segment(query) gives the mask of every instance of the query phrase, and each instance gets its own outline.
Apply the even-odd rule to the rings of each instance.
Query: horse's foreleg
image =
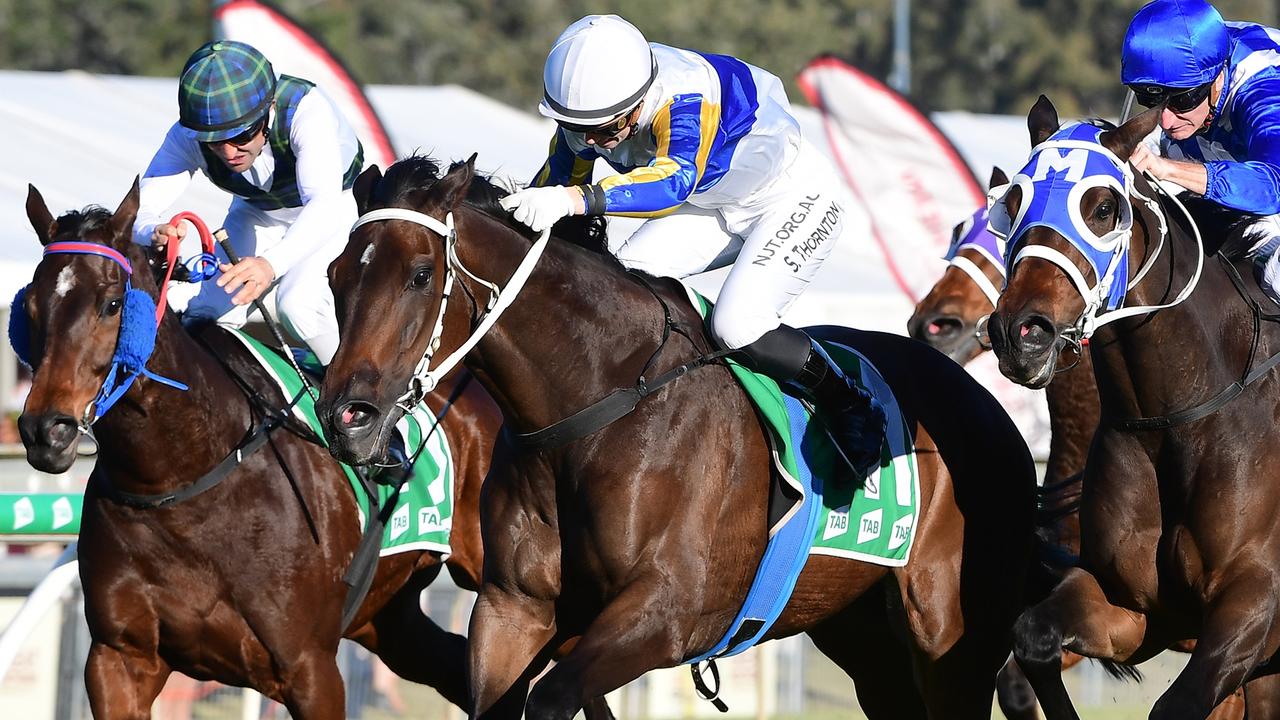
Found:
[[[170,666],[153,653],[129,653],[94,641],[90,648],[85,670],[85,682],[92,715],[97,720],[145,720],[151,717],[151,707],[171,672]]]
[[[282,701],[294,720],[342,720],[346,716],[344,684],[333,652],[314,651],[292,662],[285,672],[286,681],[282,689]]]
[[[473,718],[518,718],[522,715],[529,682],[544,666],[547,659],[547,646],[555,634],[554,604],[549,601],[504,592],[493,585],[484,585],[472,613],[469,634],[468,661]]]
[[[1194,650],[1187,665],[1153,707],[1150,718],[1204,718],[1243,684],[1250,673],[1275,652],[1278,638],[1276,621],[1278,608],[1275,596],[1276,577],[1270,568],[1242,571],[1220,589],[1211,601]]]
[[[1144,615],[1110,604],[1094,577],[1082,569],[1076,568],[1069,571],[1048,598],[1022,614],[1014,627],[1014,655],[1032,686],[1049,720],[1078,718],[1062,680],[1064,636],[1072,637],[1069,649],[1083,656],[1123,662],[1133,659],[1145,641],[1147,622]]]
[[[654,668],[674,666],[683,657],[689,624],[681,621],[687,613],[686,604],[677,601],[673,593],[657,590],[653,581],[637,581],[619,593],[599,614],[579,639],[576,645],[536,685],[528,700],[526,715],[531,720],[571,720],[588,699],[603,696]]]

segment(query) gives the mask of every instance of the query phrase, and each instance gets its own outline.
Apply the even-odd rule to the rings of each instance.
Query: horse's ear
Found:
[[[1155,129],[1164,108],[1163,103],[1132,118],[1114,130],[1105,131],[1098,136],[1100,143],[1122,160],[1128,160],[1136,146]]]
[[[29,191],[26,203],[26,209],[28,217],[42,245],[47,245],[56,234],[56,222],[48,208],[41,194],[33,185],[29,184]]]
[[[1009,184],[1009,179],[1007,175],[1002,169],[997,166],[993,166],[989,182],[989,189]]]
[[[354,197],[357,203],[358,214],[362,215],[367,212],[369,201],[378,183],[383,176],[378,165],[371,165],[356,178],[352,189]]]
[[[109,224],[113,242],[122,247],[127,247],[127,243],[132,240],[133,226],[139,207],[139,180],[136,175],[134,181],[129,191],[113,214]]]
[[[1043,142],[1059,129],[1060,123],[1056,110],[1053,105],[1043,93],[1031,109],[1028,115],[1028,126],[1032,148]]]
[[[473,154],[465,163],[459,163],[452,169],[432,187],[432,193],[436,195],[446,210],[450,210],[457,206],[465,197],[474,176],[474,163],[477,156]]]

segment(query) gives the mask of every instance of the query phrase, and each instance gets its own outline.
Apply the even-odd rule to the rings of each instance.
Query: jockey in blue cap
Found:
[[[1141,144],[1130,158],[1134,166],[1230,208],[1264,216],[1265,238],[1244,252],[1254,259],[1261,287],[1273,301],[1280,302],[1280,160],[1280,31],[1253,23],[1224,22],[1217,10],[1202,0],[1158,0],[1141,8],[1131,22],[1123,42],[1122,79],[1145,108],[1167,103],[1160,117],[1162,157]]]

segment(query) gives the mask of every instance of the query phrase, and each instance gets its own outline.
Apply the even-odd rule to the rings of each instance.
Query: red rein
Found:
[[[160,322],[167,307],[167,292],[170,279],[177,263],[180,243],[177,239],[171,238],[166,246],[167,254],[167,271],[160,288],[156,314],[157,326]],[[184,211],[176,214],[170,219],[169,224],[175,226],[185,220],[190,222],[195,228],[199,234],[203,251],[210,254],[214,254],[214,244],[212,236],[205,222],[195,213],[188,211]]]

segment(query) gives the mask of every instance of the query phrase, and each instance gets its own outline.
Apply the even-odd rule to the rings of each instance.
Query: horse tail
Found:
[[[1135,666],[1122,664],[1115,661],[1109,660],[1097,659],[1096,662],[1101,665],[1105,672],[1112,678],[1119,681],[1130,682],[1142,682],[1143,676],[1140,670]]]
[[[1078,541],[1072,528],[1078,521],[1082,473],[1076,473],[1060,481],[1049,483],[1037,488],[1035,518],[1035,539],[1032,564],[1028,585],[1028,607],[1045,599],[1062,578],[1066,570],[1079,564]]]

